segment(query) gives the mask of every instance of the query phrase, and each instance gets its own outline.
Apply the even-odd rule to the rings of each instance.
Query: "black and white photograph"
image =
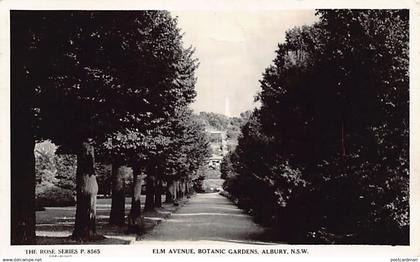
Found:
[[[161,247],[146,251],[157,256],[175,253],[187,255],[271,255],[271,259],[284,255],[305,255],[318,246],[401,247],[415,260],[420,253],[408,253],[415,243],[413,232],[413,207],[418,204],[412,199],[414,167],[412,125],[412,88],[411,31],[413,11],[408,8],[343,8],[247,9],[172,9],[168,8],[114,9],[88,8],[9,8],[8,13],[9,27],[1,35],[9,35],[10,54],[8,58],[10,82],[6,99],[10,101],[7,126],[9,158],[2,188],[7,188],[7,211],[2,220],[9,228],[6,247],[32,246],[21,254],[53,258],[104,254],[107,244],[116,249],[130,245],[135,249],[151,243]],[[171,243],[189,243],[183,248],[171,250]],[[207,247],[202,243],[213,243],[222,248]]]

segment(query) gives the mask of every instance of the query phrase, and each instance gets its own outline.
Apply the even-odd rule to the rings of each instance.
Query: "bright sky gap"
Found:
[[[236,11],[232,12],[224,11],[171,11],[172,15],[178,16],[178,24],[184,34],[184,43],[187,47],[191,45],[196,48],[196,56],[201,62],[196,74],[197,80],[196,90],[198,95],[192,107],[196,112],[204,111],[237,116],[242,112],[249,110],[257,106],[254,102],[254,98],[260,89],[259,81],[265,68],[269,66],[274,58],[278,43],[284,42],[286,31],[296,26],[313,24],[317,19],[314,10],[280,10],[276,11]]]

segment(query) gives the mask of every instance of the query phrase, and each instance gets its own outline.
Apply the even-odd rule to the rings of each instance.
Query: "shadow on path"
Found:
[[[216,193],[198,194],[191,199],[190,202],[183,207],[149,233],[139,239],[143,241],[194,241],[201,240],[222,241],[239,243],[258,244],[274,244],[269,239],[267,232],[265,228],[253,222],[252,217],[246,214],[227,199]]]

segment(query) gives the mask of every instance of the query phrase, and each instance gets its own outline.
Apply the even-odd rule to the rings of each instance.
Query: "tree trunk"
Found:
[[[187,198],[190,198],[191,196],[191,194],[189,186],[189,180],[188,178],[185,182],[185,190]]]
[[[26,120],[14,118],[14,126],[12,123],[12,135],[11,170],[12,171],[11,182],[11,245],[24,245],[35,244],[35,179],[34,141],[31,132],[27,132],[28,129],[22,128],[22,126],[18,127],[16,126],[23,123],[15,123],[24,121]]]
[[[167,182],[166,195],[165,203],[173,203],[174,199],[174,182],[172,178],[167,178]]]
[[[181,188],[182,196],[185,197],[186,195],[186,188],[185,187],[186,183],[184,178],[181,182],[181,186],[180,184]]]
[[[182,188],[183,180],[180,180],[178,184],[180,195],[182,199],[184,197],[183,186]]]
[[[155,190],[155,177],[149,174],[148,174],[146,178],[146,195],[145,206],[144,210],[153,210],[154,208],[155,200],[154,202]]]
[[[184,186],[183,188],[184,179],[181,179],[179,182],[178,187],[179,185],[179,190],[181,198],[183,198],[185,196],[184,193]]]
[[[178,193],[177,194],[179,199],[181,199],[183,197],[181,187],[182,182],[183,181],[179,180],[177,182],[177,189]]]
[[[26,53],[28,49],[24,40],[26,36],[27,29],[27,25],[20,15],[11,13],[11,40],[13,48],[11,48],[11,87],[10,91],[11,103],[11,194],[11,245],[24,245],[35,244],[36,240],[35,235],[35,170],[33,116],[33,94],[35,87],[27,81],[24,63],[28,60]]]
[[[159,178],[156,179],[155,196],[155,207],[162,207],[162,180]]]
[[[77,155],[76,187],[77,193],[77,203],[75,225],[73,233],[73,239],[86,241],[89,240],[94,240],[98,238],[96,231],[96,200],[98,189],[94,168],[94,147],[87,141],[82,143],[80,150]]]
[[[182,197],[180,187],[180,182],[181,181],[177,180],[175,182],[176,191],[176,195],[177,199],[181,199]]]
[[[173,183],[172,189],[173,187],[172,192],[173,196],[172,196],[175,202],[177,198],[178,200],[177,184],[177,180],[174,179],[172,183]]]
[[[142,233],[144,229],[144,225],[143,220],[141,209],[141,199],[142,179],[143,181],[142,175],[141,168],[137,167],[133,167],[133,192],[131,208],[130,213],[128,217],[128,232],[133,233]]]
[[[178,181],[175,179],[173,179],[172,182],[172,192],[173,202],[175,206],[178,206],[179,205],[178,200],[179,196],[178,187]]]
[[[112,200],[110,216],[110,224],[122,226],[125,222],[125,203],[124,180],[124,167],[116,163],[112,165]]]

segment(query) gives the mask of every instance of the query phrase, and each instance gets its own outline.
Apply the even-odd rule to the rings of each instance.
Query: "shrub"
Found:
[[[74,206],[76,202],[75,203],[75,198],[74,191],[58,187],[52,184],[47,182],[42,183],[37,185],[36,190],[36,206],[38,211],[43,207],[55,207]]]
[[[75,190],[76,180],[76,173],[77,157],[76,155],[66,154],[56,154],[54,160],[55,160],[56,174],[55,178],[58,180],[56,183],[53,183],[58,187],[70,190]]]

